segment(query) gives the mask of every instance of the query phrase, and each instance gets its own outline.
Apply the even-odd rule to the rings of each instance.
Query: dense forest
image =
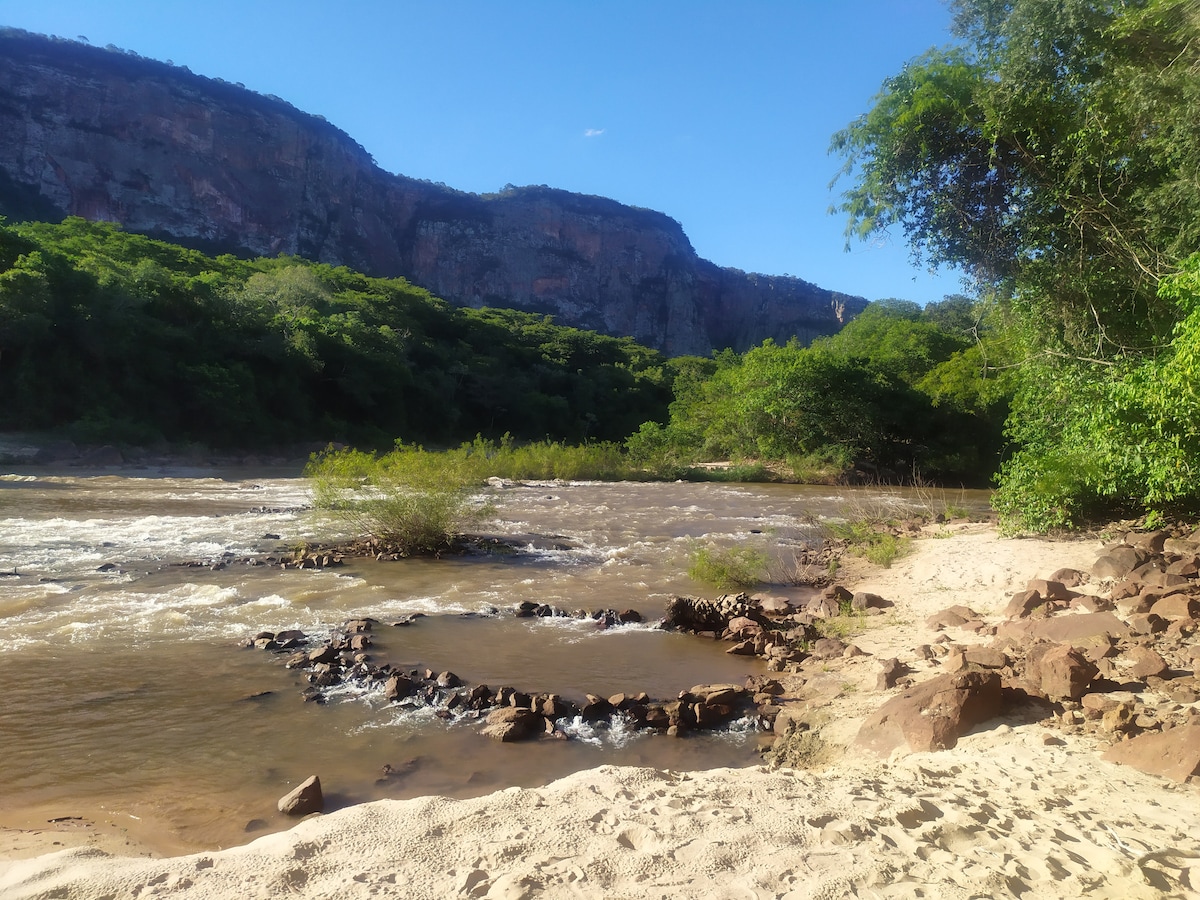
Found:
[[[667,359],[633,342],[557,326],[544,317],[506,310],[455,308],[400,279],[379,279],[294,258],[245,260],[212,256],[122,231],[112,224],[70,219],[58,225],[34,223],[0,227],[0,388],[8,397],[6,428],[64,431],[77,439],[140,443],[191,441],[221,447],[333,440],[382,449],[397,440],[443,447],[482,437],[585,442],[628,440],[631,463],[659,477],[678,477],[695,464],[720,459],[773,461],[775,476],[831,479],[857,472],[880,478],[935,477],[984,482],[993,470],[1007,404],[1006,381],[982,366],[977,335],[986,330],[966,297],[922,308],[899,300],[876,304],[839,334],[807,348],[768,342],[746,353]]]
[[[672,379],[669,364],[660,354],[629,341],[553,325],[546,317],[507,310],[457,309],[400,279],[380,279],[295,258],[244,260],[229,256],[214,257],[122,231],[114,225],[71,218],[58,225],[32,223],[0,227],[0,387],[6,399],[3,428],[64,431],[77,439],[144,444],[191,441],[218,447],[255,447],[318,439],[385,447],[397,439],[445,444],[508,432],[520,439],[621,440],[643,421],[664,415]]]

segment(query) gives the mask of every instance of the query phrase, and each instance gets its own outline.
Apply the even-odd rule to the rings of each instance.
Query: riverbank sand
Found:
[[[822,750],[808,769],[754,767],[685,773],[601,766],[536,789],[511,789],[473,800],[430,798],[370,803],[307,819],[292,829],[236,848],[163,859],[114,855],[95,842],[74,846],[64,830],[0,831],[0,898],[27,898],[460,897],[748,898],[917,897],[1200,897],[1200,788],[1101,761],[1104,740],[1091,731],[1054,729],[1034,714],[990,721],[961,738],[954,749],[875,758],[847,747],[863,719],[900,690],[875,691],[881,658],[908,660],[916,681],[938,674],[939,661],[914,655],[913,648],[936,640],[925,619],[951,605],[964,604],[994,620],[1028,581],[1067,566],[1088,571],[1101,549],[1098,541],[1001,540],[990,526],[970,525],[941,530],[887,570],[855,568],[851,587],[875,593],[896,605],[848,638],[865,652],[827,667],[802,694]],[[985,642],[985,637],[954,635],[955,642]],[[62,840],[68,849],[33,856]]]

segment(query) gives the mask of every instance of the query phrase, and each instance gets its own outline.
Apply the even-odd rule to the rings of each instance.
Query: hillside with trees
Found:
[[[124,232],[114,225],[71,218],[60,224],[0,225],[0,391],[5,396],[4,429],[55,430],[75,438],[140,444],[193,441],[216,447],[259,447],[301,441],[345,440],[364,446],[388,446],[396,439],[444,444],[509,432],[519,439],[621,440],[645,420],[664,416],[672,385],[669,365],[661,355],[632,341],[554,325],[548,317],[514,311],[458,309],[401,279],[380,279],[291,257],[246,260],[203,253]]]

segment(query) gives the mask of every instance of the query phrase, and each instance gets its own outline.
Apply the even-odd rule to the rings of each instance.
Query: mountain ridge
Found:
[[[770,276],[718,266],[697,256],[680,223],[663,213],[545,186],[510,188],[494,194],[473,194],[382,170],[367,150],[338,127],[283,100],[128,52],[0,28],[0,214],[16,219],[60,219],[67,215],[118,222],[128,229],[212,252],[258,255],[296,255],[385,277],[400,276],[458,305],[507,307],[552,315],[562,324],[628,337],[672,355],[700,354],[727,347],[741,351],[767,338],[808,340],[839,330],[867,301],[786,276]]]

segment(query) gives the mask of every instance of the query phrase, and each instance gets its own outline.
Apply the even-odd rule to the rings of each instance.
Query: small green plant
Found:
[[[824,637],[833,637],[844,639],[860,633],[866,629],[867,617],[861,612],[855,611],[849,614],[842,614],[815,620],[812,626]]]
[[[752,589],[760,584],[767,565],[767,555],[760,550],[750,547],[738,546],[733,548],[697,547],[692,551],[687,572],[692,579],[709,584],[721,590]]]
[[[897,536],[884,525],[859,520],[842,523],[831,523],[829,527],[835,536],[847,542],[849,552],[867,559],[874,564],[887,568],[898,558],[910,551],[912,542],[910,538]]]
[[[480,489],[471,473],[452,455],[428,453],[420,447],[402,446],[382,457],[353,450],[329,451],[314,456],[304,472],[313,483],[314,505],[345,520],[356,532],[374,537],[406,554],[436,553],[449,547],[462,529],[489,516],[494,511],[489,503],[479,504],[475,498]]]

